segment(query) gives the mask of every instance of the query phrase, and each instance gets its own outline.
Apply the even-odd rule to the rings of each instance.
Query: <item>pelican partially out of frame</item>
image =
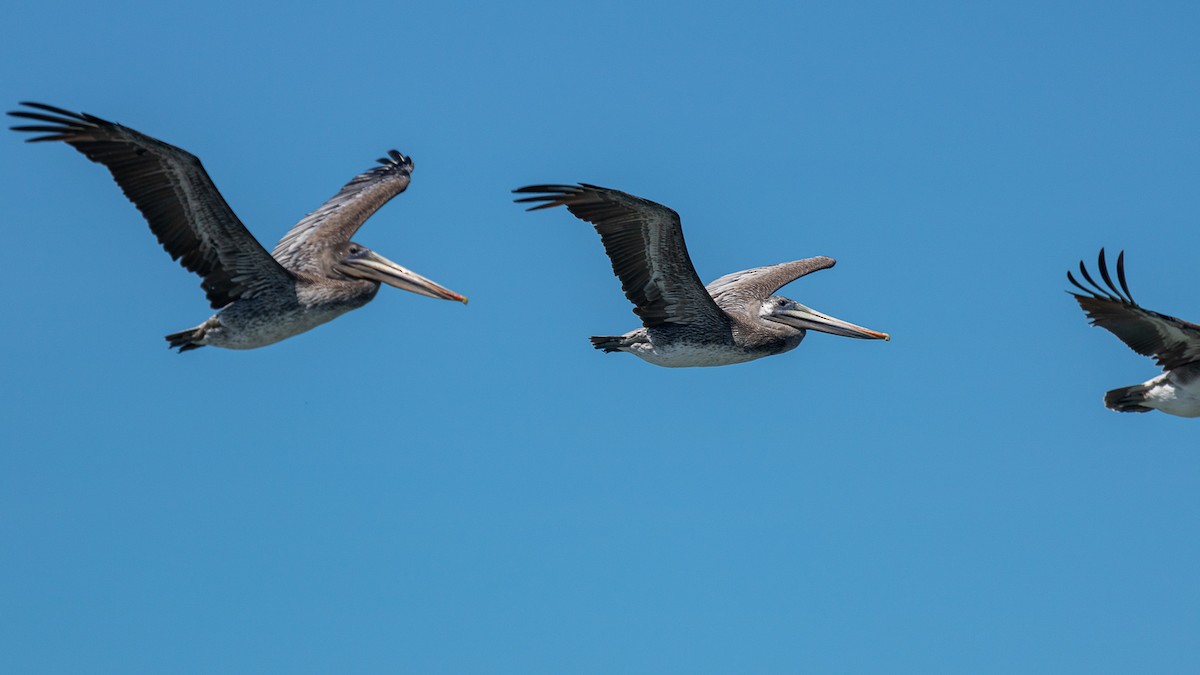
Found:
[[[28,141],[63,141],[109,170],[126,196],[135,204],[166,251],[187,269],[199,275],[212,308],[221,310],[196,327],[166,336],[170,346],[182,352],[206,346],[246,350],[268,345],[314,328],[372,300],[383,283],[429,297],[467,302],[466,298],[349,240],[369,216],[408,186],[414,165],[411,159],[392,149],[378,166],[355,177],[322,206],[299,221],[269,253],[247,230],[225,201],[195,155],[124,126],[89,115],[37,103],[22,102],[30,109],[7,114],[38,123],[11,127],[15,131],[38,133]]]
[[[827,257],[816,257],[746,270],[721,277],[706,286],[699,279],[687,251],[678,214],[668,207],[613,189],[583,184],[575,185],[536,185],[518,188],[515,193],[533,195],[515,200],[520,203],[535,203],[528,211],[564,206],[573,214],[596,228],[627,298],[635,305],[634,313],[642,319],[642,327],[620,336],[592,336],[593,347],[608,352],[628,352],[656,365],[667,367],[717,366],[740,363],[789,351],[800,345],[808,329],[853,338],[889,340],[889,335],[839,320],[775,294],[779,288],[809,273],[832,267],[836,261]]]
[[[1166,372],[1141,384],[1118,388],[1105,393],[1104,403],[1108,408],[1121,412],[1148,412],[1155,409],[1181,417],[1200,417],[1200,326],[1177,318],[1142,308],[1133,300],[1126,281],[1123,251],[1119,254],[1116,267],[1119,289],[1114,283],[1107,267],[1104,250],[1100,249],[1098,265],[1103,286],[1093,280],[1082,261],[1079,266],[1080,273],[1088,285],[1081,284],[1068,270],[1068,281],[1084,293],[1071,292],[1093,325],[1107,329],[1137,353],[1153,357]]]

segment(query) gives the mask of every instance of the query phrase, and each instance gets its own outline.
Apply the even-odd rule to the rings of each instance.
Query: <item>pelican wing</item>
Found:
[[[1100,249],[1099,268],[1104,285],[1095,282],[1081,260],[1080,272],[1087,284],[1079,283],[1069,271],[1067,279],[1084,293],[1071,292],[1092,323],[1110,331],[1137,353],[1155,358],[1159,365],[1169,370],[1200,360],[1200,326],[1177,318],[1142,308],[1132,299],[1125,277],[1123,251],[1118,255],[1117,274],[1120,289],[1113,282],[1106,264],[1104,250]]]
[[[163,248],[186,268],[202,277],[202,286],[213,308],[220,308],[241,297],[249,297],[261,291],[291,284],[294,277],[276,262],[243,225],[225,201],[198,160],[188,152],[121,125],[86,114],[76,113],[44,104],[25,102],[21,104],[41,112],[22,110],[7,113],[12,116],[39,122],[33,125],[13,126],[12,130],[43,134],[27,139],[31,142],[64,141],[92,160],[107,167],[122,190],[141,212]]]
[[[365,221],[392,198],[407,189],[414,165],[411,159],[394,150],[389,150],[388,157],[376,160],[382,164],[356,176],[320,207],[299,221],[276,245],[273,255],[289,269],[304,269],[320,259],[315,253],[333,244],[349,241]]]
[[[754,268],[725,275],[708,284],[707,290],[720,306],[728,307],[741,302],[758,302],[771,296],[779,289],[797,279],[813,272],[833,267],[837,261],[828,257],[820,256],[795,261]]]
[[[536,195],[515,200],[536,203],[529,211],[564,205],[575,216],[592,224],[600,235],[614,270],[628,299],[636,306],[634,310],[647,328],[669,324],[722,326],[729,321],[706,290],[695,271],[687,251],[678,214],[670,208],[620,191],[587,184],[573,185],[536,185],[519,188],[513,192]]]

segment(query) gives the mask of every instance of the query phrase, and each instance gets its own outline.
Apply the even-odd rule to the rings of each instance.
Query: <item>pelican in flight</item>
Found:
[[[668,367],[716,366],[740,363],[790,351],[799,345],[809,330],[862,339],[890,339],[888,335],[833,318],[775,293],[781,287],[805,275],[835,265],[833,258],[816,257],[746,270],[721,277],[706,286],[699,279],[687,251],[678,214],[668,207],[613,189],[581,184],[572,185],[536,185],[519,188],[514,193],[535,195],[515,200],[519,203],[534,203],[530,211],[561,206],[596,228],[627,298],[635,305],[634,313],[642,319],[642,327],[620,336],[593,336],[592,346],[605,352],[627,352],[656,365]]]
[[[1068,270],[1068,281],[1084,293],[1071,292],[1093,325],[1107,329],[1137,353],[1153,357],[1166,372],[1141,384],[1114,389],[1106,393],[1104,401],[1108,408],[1121,412],[1146,412],[1157,409],[1169,414],[1185,417],[1200,417],[1200,326],[1143,308],[1132,299],[1125,277],[1123,250],[1118,256],[1116,268],[1120,290],[1113,282],[1106,264],[1104,250],[1100,249],[1098,267],[1105,286],[1095,283],[1081,260],[1079,270],[1088,285],[1080,284]]]
[[[384,204],[407,188],[414,165],[411,159],[392,149],[374,168],[356,176],[325,204],[299,221],[269,253],[248,231],[225,201],[195,155],[124,126],[89,115],[38,103],[22,102],[30,109],[7,113],[38,124],[11,127],[16,131],[38,133],[27,141],[63,141],[110,171],[118,185],[145,217],[153,233],[171,257],[202,278],[201,284],[213,309],[221,310],[196,327],[166,336],[170,346],[182,352],[208,345],[232,349],[250,349],[268,345],[314,328],[372,300],[383,283],[429,297],[467,302],[466,298],[349,240],[364,222]]]

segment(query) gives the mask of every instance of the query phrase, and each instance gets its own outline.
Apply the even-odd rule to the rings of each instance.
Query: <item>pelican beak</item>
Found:
[[[813,330],[841,336],[863,339],[882,339],[889,342],[890,337],[887,333],[877,332],[824,314],[793,301],[790,305],[773,310],[766,318],[804,330]]]
[[[433,298],[459,301],[466,304],[469,299],[454,292],[371,251],[366,251],[360,256],[341,261],[339,266],[343,272],[350,276],[378,281],[411,292]]]

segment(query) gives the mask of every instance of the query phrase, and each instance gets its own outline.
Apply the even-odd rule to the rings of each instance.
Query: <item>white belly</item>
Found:
[[[1185,417],[1200,417],[1200,378],[1183,383],[1180,378],[1169,372],[1145,383],[1149,388],[1145,394],[1145,405],[1152,407],[1169,414]]]
[[[713,345],[675,344],[660,347],[647,342],[633,345],[628,348],[629,352],[648,362],[659,366],[672,368],[721,366],[751,361],[767,355],[729,347]]]
[[[349,307],[296,308],[287,312],[264,316],[252,313],[230,312],[238,305],[233,305],[208,320],[209,327],[202,344],[229,349],[252,349],[272,344],[312,329],[349,311]]]

